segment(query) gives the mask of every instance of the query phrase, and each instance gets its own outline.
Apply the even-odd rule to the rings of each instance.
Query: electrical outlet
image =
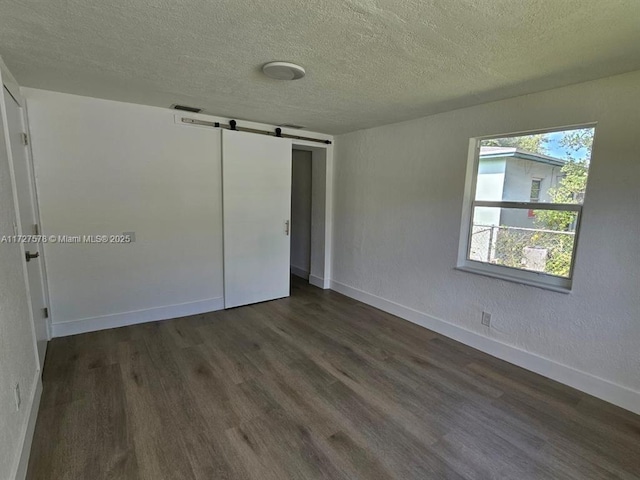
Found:
[[[489,327],[490,327],[491,318],[491,314],[483,311],[482,313],[482,317],[481,321],[482,325]]]
[[[21,399],[20,386],[18,382],[15,386],[15,388],[14,392],[15,396],[16,410],[19,410],[21,405]]]

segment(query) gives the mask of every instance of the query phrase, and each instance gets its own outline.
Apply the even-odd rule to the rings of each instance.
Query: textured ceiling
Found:
[[[271,123],[295,123],[320,132],[340,133],[640,69],[640,0],[253,0],[0,0],[0,54],[21,85],[165,107],[177,102],[203,107],[208,113]],[[260,65],[271,60],[294,61],[306,67],[308,77],[294,82],[271,81],[260,73]]]

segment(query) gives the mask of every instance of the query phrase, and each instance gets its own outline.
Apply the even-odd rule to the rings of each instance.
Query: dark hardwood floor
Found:
[[[295,280],[291,298],[214,313],[57,339],[50,343],[44,374],[44,389],[27,478],[32,480],[167,479],[277,479],[423,479],[640,479],[640,417],[572,389],[499,360],[336,293],[324,291]]]

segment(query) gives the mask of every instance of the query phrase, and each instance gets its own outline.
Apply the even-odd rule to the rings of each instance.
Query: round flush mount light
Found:
[[[271,78],[279,80],[296,80],[305,76],[305,69],[298,65],[287,62],[276,61],[267,63],[262,68],[262,70],[265,75]]]

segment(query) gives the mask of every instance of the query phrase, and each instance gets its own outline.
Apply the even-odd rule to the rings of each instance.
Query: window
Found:
[[[533,179],[531,183],[530,202],[535,203],[539,202],[540,198],[540,194],[542,179]],[[535,217],[535,210],[529,209],[528,213],[528,217],[531,218]]]
[[[530,198],[530,202],[535,203],[539,202],[540,198],[540,193],[542,180],[540,179],[533,179],[531,183]]]
[[[474,272],[566,292],[571,288],[575,255],[583,202],[587,185],[595,127],[585,126],[524,134],[472,139],[467,182],[468,199],[465,203],[461,232],[458,268]]]

